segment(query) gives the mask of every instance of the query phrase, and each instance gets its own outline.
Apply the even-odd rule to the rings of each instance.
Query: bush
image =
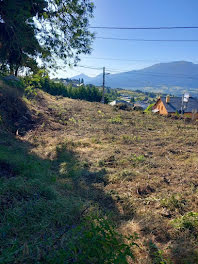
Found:
[[[146,108],[144,112],[147,113],[151,113],[152,111],[152,109],[155,104],[154,102],[153,104],[151,104]]]

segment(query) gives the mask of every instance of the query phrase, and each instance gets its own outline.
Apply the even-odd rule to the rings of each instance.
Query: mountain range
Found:
[[[180,95],[186,91],[190,92],[194,96],[198,96],[198,65],[191,62],[183,61],[176,61],[178,62],[162,63],[156,64],[152,66],[139,70],[134,70],[122,73],[112,74],[106,76],[106,86],[113,88],[121,88],[126,89],[135,90],[139,89],[143,91],[148,91],[164,93],[170,93],[176,95]],[[98,75],[95,77],[90,77],[83,74],[79,74],[71,79],[76,79],[83,78],[85,84],[91,84],[101,86],[102,82],[102,74]]]

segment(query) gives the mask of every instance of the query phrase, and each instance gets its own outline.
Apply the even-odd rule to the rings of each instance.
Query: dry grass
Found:
[[[155,261],[147,248],[150,240],[161,249],[166,257],[171,259],[173,263],[197,263],[197,241],[189,230],[176,229],[171,221],[180,217],[191,211],[196,212],[198,207],[198,128],[196,124],[187,123],[183,120],[179,120],[146,114],[139,112],[115,111],[110,106],[76,100],[54,97],[39,91],[38,98],[28,104],[29,109],[40,121],[34,129],[30,130],[20,139],[32,144],[31,152],[45,159],[55,160],[57,156],[57,146],[64,147],[73,153],[84,167],[89,168],[89,175],[83,175],[89,182],[89,189],[85,182],[80,182],[78,186],[73,186],[68,178],[60,177],[58,181],[60,185],[65,185],[68,193],[79,187],[79,195],[82,195],[82,200],[86,197],[93,197],[93,201],[97,201],[100,207],[107,212],[112,212],[112,216],[124,234],[138,233],[140,248],[136,253],[138,257],[138,263],[161,263]],[[63,176],[69,168],[63,159],[59,169]],[[74,166],[73,170],[78,169]]]

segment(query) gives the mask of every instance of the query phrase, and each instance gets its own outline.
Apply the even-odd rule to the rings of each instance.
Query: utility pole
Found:
[[[102,96],[101,103],[105,104],[104,103],[104,99],[105,87],[105,74],[106,76],[105,71],[105,67],[103,67],[103,85]]]

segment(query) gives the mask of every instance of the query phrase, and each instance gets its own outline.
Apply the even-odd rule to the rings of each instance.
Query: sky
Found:
[[[141,69],[152,65],[156,63],[178,61],[190,61],[198,64],[198,42],[137,42],[116,40],[96,39],[93,41],[91,55],[81,55],[79,65],[93,68],[101,68],[97,70],[79,67],[71,69],[67,66],[63,66],[61,70],[56,73],[56,77],[63,78],[72,77],[82,73],[92,77],[102,73],[102,66],[106,67],[106,71],[112,74],[119,72]],[[90,26],[129,27],[148,27],[181,26],[198,26],[198,0],[166,0],[166,1],[152,0],[94,0],[95,5],[94,18],[90,20]],[[97,37],[124,38],[131,39],[198,39],[198,29],[183,29],[161,30],[124,30],[90,29],[95,33]]]

